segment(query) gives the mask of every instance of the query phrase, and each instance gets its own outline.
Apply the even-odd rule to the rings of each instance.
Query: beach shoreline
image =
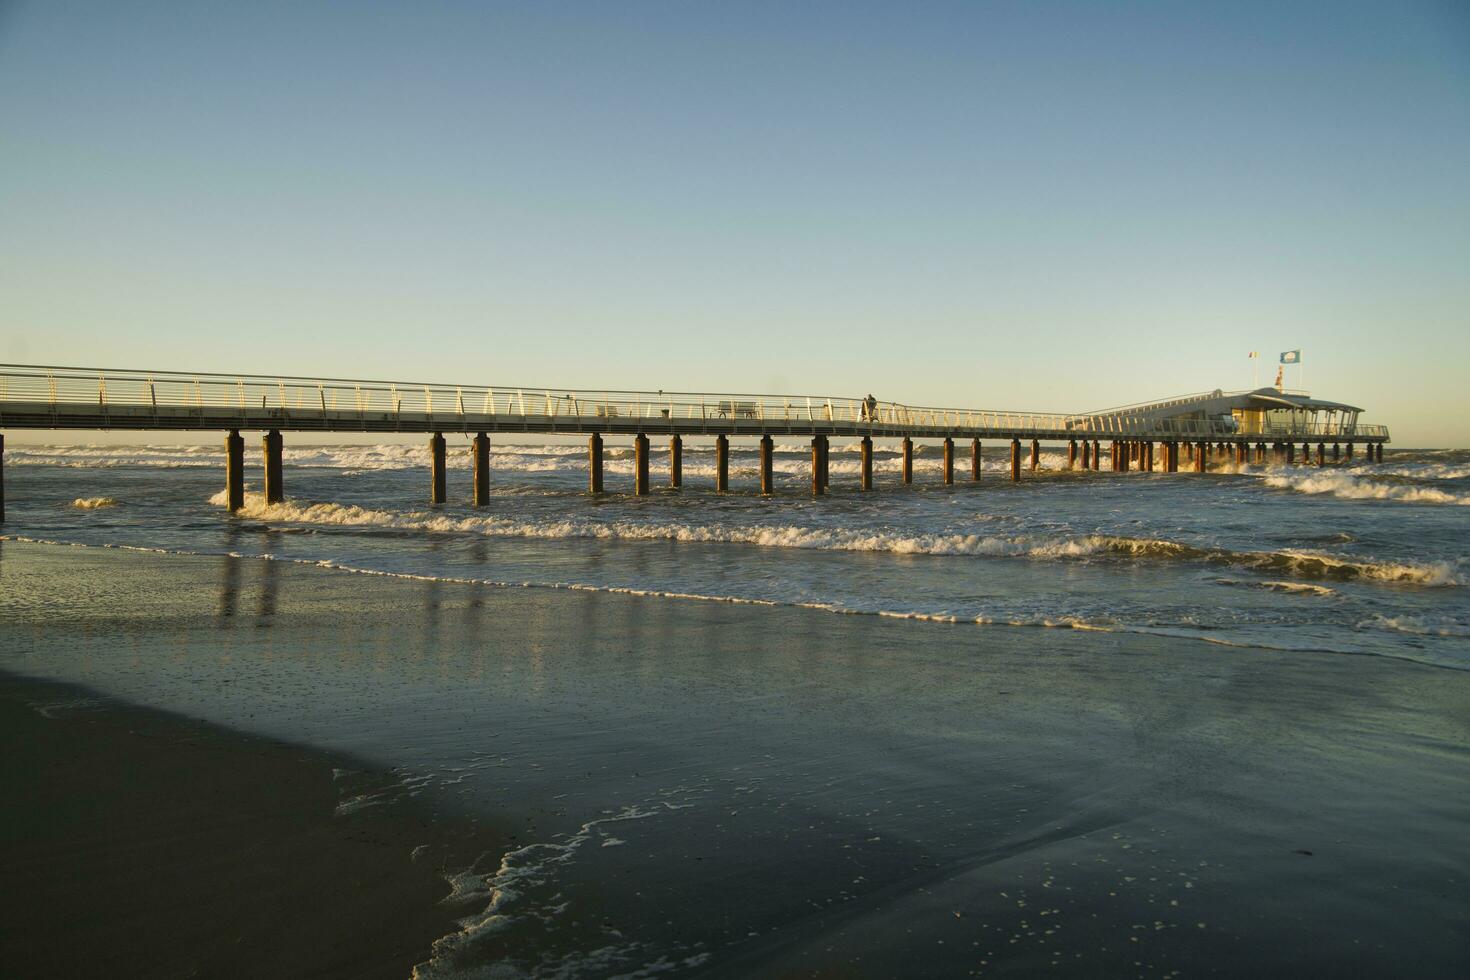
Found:
[[[1470,866],[1458,816],[1467,804],[1467,673],[1387,658],[1225,647],[1185,639],[1063,630],[1016,630],[617,594],[526,589],[366,575],[258,558],[167,555],[6,542],[0,548],[0,669],[69,683],[239,732],[248,746],[286,742],[311,758],[346,757],[408,789],[414,834],[398,834],[384,873],[400,877],[414,845],[456,838],[449,821],[468,820],[482,847],[449,854],[413,900],[423,923],[417,954],[384,956],[384,975],[450,976],[482,969],[575,976],[625,973],[899,975],[921,955],[936,973],[1023,974],[1049,968],[1077,977],[1130,972],[1242,972],[1270,975],[1353,968],[1384,976],[1455,976],[1464,965],[1470,922],[1457,899]],[[261,792],[270,781],[248,781],[247,795],[320,816],[337,791],[319,779],[307,797]],[[52,791],[85,801],[85,783],[50,787],[37,773],[21,797],[41,808]],[[460,873],[467,903],[447,911],[443,875]],[[88,711],[53,721],[22,705],[29,726],[85,723]],[[334,905],[331,874],[306,870],[313,889]],[[223,782],[235,779],[227,762],[201,762]],[[126,759],[128,741],[88,745]],[[73,880],[69,901],[91,897]]]
[[[5,745],[9,808],[0,855],[7,876],[0,907],[0,957],[11,976],[261,976],[402,977],[430,956],[433,941],[454,930],[461,909],[447,903],[446,866],[467,863],[467,850],[497,848],[500,840],[479,824],[439,814],[409,797],[400,779],[343,755],[274,740],[111,699],[80,687],[0,673],[0,739]]]

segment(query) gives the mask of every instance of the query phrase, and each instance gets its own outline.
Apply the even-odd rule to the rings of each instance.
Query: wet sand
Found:
[[[442,799],[429,812],[471,814],[506,830],[501,850],[447,869],[468,870],[467,927],[437,945],[426,978],[483,968],[519,975],[1034,975],[1464,976],[1469,960],[1470,673],[1379,657],[1275,651],[1124,634],[953,625],[728,604],[375,577],[257,559],[157,555],[0,543],[0,667],[66,681],[246,731],[346,753]],[[58,884],[58,900],[86,910],[127,944],[128,883],[102,901],[76,876]],[[371,925],[354,962],[402,976],[414,954],[384,947]],[[232,936],[165,907],[152,922],[195,921],[197,948],[231,964]],[[24,795],[85,809],[87,782],[51,788],[33,774]],[[238,787],[252,824],[286,819],[259,794],[265,776]],[[339,869],[306,867],[310,889],[334,906]],[[239,828],[199,848],[199,860],[229,864]],[[331,811],[336,796],[319,788],[296,817]],[[134,754],[123,741],[107,747],[109,768],[122,771]],[[80,837],[60,828],[55,847],[63,855]],[[269,888],[242,878],[241,896]],[[259,921],[260,935],[294,923]],[[376,911],[333,910],[342,921]],[[233,770],[228,758],[196,768]]]
[[[406,795],[395,775],[363,769],[355,760],[99,698],[84,689],[0,674],[0,744],[4,745],[5,816],[0,855],[6,881],[0,896],[0,962],[11,977],[222,976],[405,977],[464,911],[441,903],[450,890],[441,871],[445,863],[464,864],[473,848],[499,849],[500,842],[468,821],[436,816]]]

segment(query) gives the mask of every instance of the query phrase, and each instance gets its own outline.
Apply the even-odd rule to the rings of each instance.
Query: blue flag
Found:
[[[1301,352],[1298,348],[1297,350],[1288,351],[1280,353],[1280,364],[1296,364],[1301,362]]]

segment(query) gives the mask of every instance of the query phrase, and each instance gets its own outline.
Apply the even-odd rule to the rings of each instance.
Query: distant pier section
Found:
[[[243,507],[243,431],[261,431],[267,501],[283,500],[282,432],[427,434],[431,450],[430,501],[446,502],[444,432],[472,435],[474,503],[483,506],[489,499],[489,448],[491,434],[581,435],[588,438],[589,492],[603,492],[603,438],[631,436],[636,453],[634,493],[649,493],[649,436],[669,439],[669,486],[682,487],[682,451],[685,438],[713,437],[718,468],[714,490],[728,492],[729,438],[759,439],[761,493],[773,493],[773,436],[810,438],[812,445],[812,493],[821,496],[829,487],[827,459],[830,438],[859,439],[862,455],[859,489],[873,490],[872,440],[899,439],[903,456],[901,482],[912,483],[913,440],[942,440],[942,482],[955,482],[955,442],[969,442],[968,480],[979,481],[984,441],[1001,442],[1008,456],[1010,480],[1038,468],[1041,442],[1066,444],[1069,468],[1085,470],[1204,471],[1211,465],[1278,462],[1326,465],[1353,459],[1357,447],[1380,462],[1388,428],[1360,422],[1363,409],[1290,390],[1215,391],[1082,413],[1051,413],[928,407],[850,397],[558,389],[0,365],[0,429],[224,431],[227,498],[231,510]]]

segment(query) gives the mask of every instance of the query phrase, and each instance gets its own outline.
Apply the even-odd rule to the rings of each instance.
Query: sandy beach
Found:
[[[490,968],[522,974],[710,973],[890,976],[1029,973],[1046,967],[1082,977],[1107,973],[1458,975],[1466,963],[1467,674],[1381,658],[1230,648],[1160,638],[1039,629],[990,629],[706,602],[414,581],[251,559],[152,555],[4,542],[0,557],[3,668],[174,712],[174,717],[88,705],[39,714],[30,701],[75,701],[74,693],[8,697],[12,770],[25,788],[9,846],[26,856],[28,929],[7,934],[6,949],[37,950],[33,937],[69,935],[70,910],[84,905],[99,945],[68,944],[81,963],[89,948],[144,959],[176,947],[271,969],[322,929],[301,908],[368,944],[309,948],[324,975],[352,975],[371,962],[385,975],[451,976]],[[399,786],[408,805],[367,829],[373,808],[338,819],[330,753],[346,753]],[[443,813],[505,829],[498,853],[445,859],[442,877],[410,859],[417,845],[457,837]],[[81,854],[112,852],[116,889],[144,899],[97,903]],[[96,772],[116,825],[130,830],[111,842],[81,820]],[[199,815],[152,819],[161,798],[200,780]],[[281,895],[216,929],[234,894]],[[178,832],[220,812],[261,814],[195,837]],[[193,897],[201,881],[234,881],[215,912]],[[460,926],[446,921],[447,877],[467,896]],[[274,859],[248,859],[238,846],[247,826]],[[168,736],[111,738],[138,727],[142,718]],[[122,760],[138,757],[139,777],[122,779]],[[55,777],[43,762],[72,759]]]
[[[6,869],[0,947],[8,975],[32,977],[348,976],[402,977],[428,956],[432,941],[455,928],[444,867],[462,865],[501,842],[474,822],[437,814],[407,797],[398,778],[362,767],[356,760],[110,700],[81,688],[0,674],[0,727],[7,750],[4,771],[9,789],[0,858]]]

